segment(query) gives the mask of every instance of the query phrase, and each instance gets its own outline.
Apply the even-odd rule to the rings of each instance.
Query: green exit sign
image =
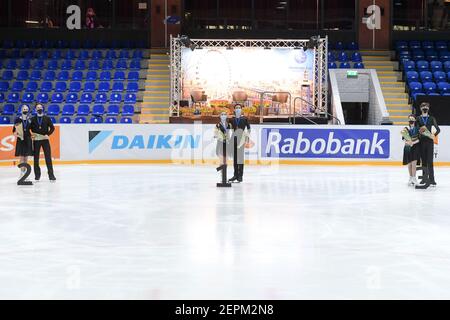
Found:
[[[348,70],[347,73],[347,78],[357,78],[358,76],[358,71],[354,70]]]

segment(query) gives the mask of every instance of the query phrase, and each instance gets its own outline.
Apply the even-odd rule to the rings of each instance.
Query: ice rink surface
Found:
[[[229,189],[219,189],[214,186],[220,177],[212,166],[174,166],[138,165],[134,166],[56,166],[57,183],[49,183],[44,168],[42,181],[31,187],[17,187],[18,168],[0,167],[0,298],[47,299],[383,299],[450,298],[450,168],[436,168],[438,188],[421,191],[406,186],[408,176],[405,167],[342,167],[284,166],[276,167],[246,166],[244,183]]]

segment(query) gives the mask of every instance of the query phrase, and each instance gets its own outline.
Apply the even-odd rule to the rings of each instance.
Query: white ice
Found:
[[[450,298],[450,168],[436,168],[437,185],[437,189],[415,190],[407,186],[408,175],[405,167],[333,167],[287,166],[274,167],[246,166],[244,183],[229,189],[218,189],[215,185],[219,177],[212,166],[56,166],[57,183],[48,182],[44,168],[42,181],[31,187],[17,187],[18,168],[0,167],[0,298],[41,299],[343,299]]]

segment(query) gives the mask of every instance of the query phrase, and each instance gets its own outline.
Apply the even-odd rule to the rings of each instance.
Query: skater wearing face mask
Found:
[[[44,115],[44,108],[42,104],[36,104],[36,115],[31,120],[31,130],[33,135],[34,157],[34,166],[35,180],[39,182],[41,175],[41,171],[39,163],[40,153],[41,148],[43,149],[50,182],[56,180],[53,169],[50,143],[49,136],[54,132],[55,128],[51,120],[48,116]]]
[[[33,147],[30,129],[31,125],[30,114],[30,108],[26,105],[22,105],[20,112],[20,116],[16,118],[14,122],[13,133],[16,138],[16,143],[15,156],[20,158],[20,163],[28,163],[28,157],[33,155]],[[26,171],[26,169],[22,167],[20,177],[22,178]]]
[[[436,186],[433,163],[434,149],[434,141],[435,137],[440,133],[440,129],[435,118],[429,114],[430,107],[429,103],[424,102],[420,105],[421,115],[417,119],[416,125],[418,128],[420,135],[419,137],[420,141],[420,151],[423,170],[424,181],[425,185],[428,181],[431,186]],[[432,127],[434,127],[436,131],[435,134],[432,134]]]
[[[234,173],[233,177],[228,182],[239,182],[239,183],[243,181],[244,163],[245,144],[249,141],[250,129],[250,125],[248,119],[242,115],[242,106],[238,104],[235,107],[235,117],[231,120],[231,124],[233,129],[233,135],[231,141],[232,149],[233,153]]]
[[[408,185],[413,186],[418,184],[416,177],[416,171],[417,163],[420,158],[419,131],[418,127],[416,125],[416,119],[415,115],[409,115],[408,120],[409,125],[401,131],[402,137],[405,143],[404,149],[403,160],[403,165],[408,165],[409,179]]]

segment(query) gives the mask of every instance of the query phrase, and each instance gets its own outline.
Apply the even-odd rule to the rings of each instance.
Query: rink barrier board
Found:
[[[60,130],[60,157],[55,157],[54,164],[185,164],[190,165],[217,164],[215,149],[216,143],[213,137],[214,125],[190,124],[130,125],[101,125],[64,125],[58,126]],[[403,149],[400,132],[403,127],[399,126],[345,126],[253,125],[251,139],[254,143],[247,151],[247,163],[257,165],[338,165],[342,166],[365,165],[401,165]],[[450,133],[447,127],[441,127],[442,131],[439,137],[439,157],[435,160],[437,166],[450,166]],[[15,143],[12,143],[11,126],[0,126],[6,135],[0,136],[0,160],[0,165],[14,165],[14,159],[4,157],[6,148],[10,156]],[[343,155],[346,138],[355,141],[367,139],[367,148],[362,144],[357,151],[352,149],[354,153]],[[335,142],[340,157],[331,152]],[[294,141],[291,148],[289,144],[284,145],[287,140]],[[384,136],[383,143],[377,144],[381,136]],[[307,150],[302,154],[296,153],[302,150]],[[316,156],[319,148],[321,153]],[[378,140],[374,140],[376,133]],[[375,152],[372,157],[372,148]],[[373,141],[369,141],[373,135]],[[362,158],[361,152],[365,153]]]

